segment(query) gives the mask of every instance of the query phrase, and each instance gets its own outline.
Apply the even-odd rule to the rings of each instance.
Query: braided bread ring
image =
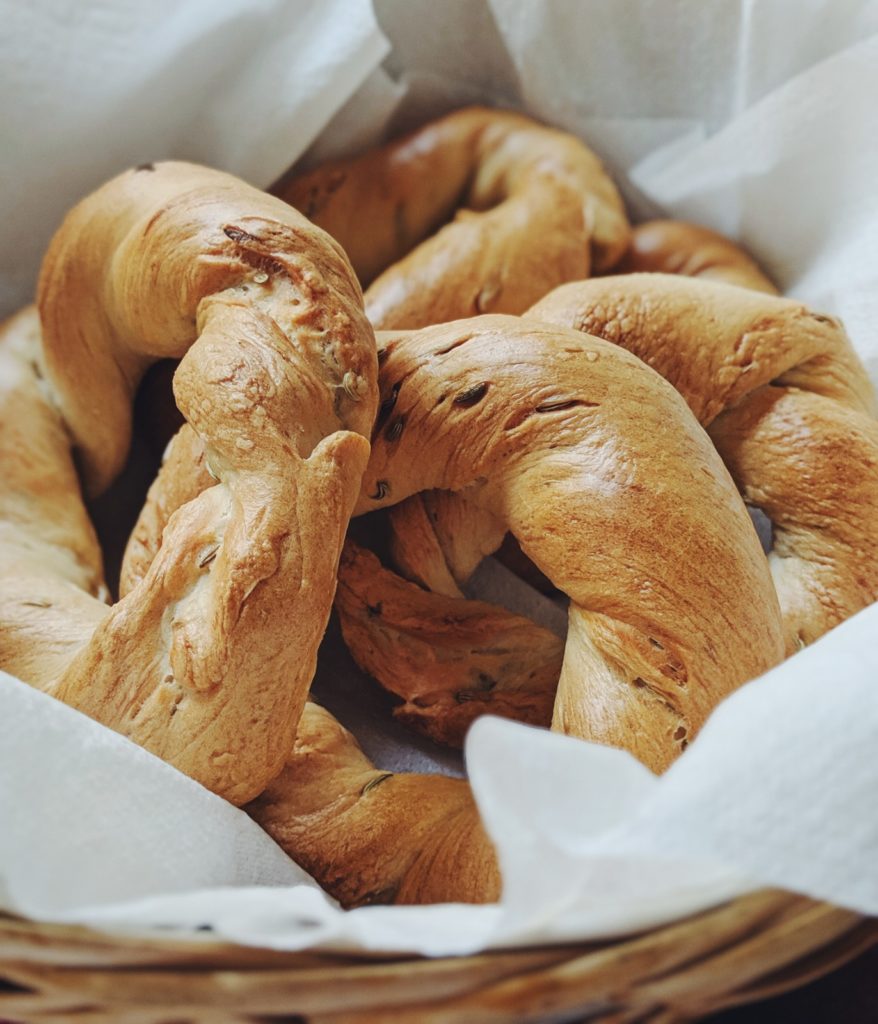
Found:
[[[705,425],[748,502],[762,509],[775,523],[775,545],[769,559],[783,610],[788,654],[814,639],[876,598],[874,428],[870,423],[873,396],[865,374],[837,323],[791,303],[676,283],[657,275],[653,278],[617,279],[566,286],[536,305],[529,315],[603,335],[640,355],[676,385]],[[438,593],[449,593],[472,569],[457,558],[452,538],[459,530],[472,546],[493,529],[456,495],[417,496],[391,510],[391,552],[405,575]],[[623,266],[663,267],[774,293],[774,287],[749,257],[724,237],[695,226],[666,221],[640,226]],[[381,630],[377,622],[364,622],[372,637],[350,636],[357,660],[378,679],[387,673],[371,656]],[[362,615],[362,601],[351,597],[365,586],[358,578],[349,579],[344,561],[338,601],[345,603],[349,616]],[[421,598],[418,631],[429,635],[437,613]],[[796,388],[765,387],[775,374]],[[455,654],[464,665],[473,654],[456,649]],[[503,682],[514,690],[520,676]]]
[[[561,287],[537,304],[527,316],[579,329],[614,342],[645,359],[678,389],[711,436],[745,498],[766,513],[775,525],[775,543],[769,559],[783,611],[787,653],[793,653],[878,597],[878,425],[873,418],[874,396],[868,380],[838,320],[808,310],[800,303],[718,283],[651,273],[599,279]]]
[[[384,353],[380,375],[383,402],[357,512],[362,513],[400,501],[422,489],[471,490],[472,499],[506,524],[531,559],[571,599],[570,628],[553,721],[560,730],[629,749],[656,771],[665,768],[723,695],[777,662],[783,654],[776,600],[764,559],[746,512],[715,452],[674,390],[627,352],[573,332],[506,317],[482,317],[382,339]]]
[[[224,174],[172,162],[121,175],[87,198],[68,216],[49,248],[39,287],[43,342],[32,310],[6,325],[0,345],[5,366],[0,445],[10,485],[0,497],[3,575],[0,579],[0,666],[131,738],[234,803],[249,801],[280,771],[289,753],[329,613],[341,544],[369,450],[362,432],[374,417],[376,364],[373,335],[364,315],[358,283],[335,242],[285,205]],[[92,596],[100,585],[100,557],[78,493],[70,434],[93,490],[108,483],[126,455],[132,390],[151,359],[186,353],[175,377],[177,402],[204,445],[217,485],[180,509],[167,526],[159,552],[142,582],[111,609]]]
[[[334,236],[343,245],[362,281],[371,283],[366,293],[366,310],[375,328],[419,327],[486,312],[520,313],[557,284],[588,276],[589,250],[596,270],[606,269],[619,259],[628,243],[629,229],[620,195],[593,153],[576,138],[513,113],[471,107],[446,116],[386,146],[351,160],[336,161],[279,184],[274,191]],[[441,228],[460,206],[454,221]]]

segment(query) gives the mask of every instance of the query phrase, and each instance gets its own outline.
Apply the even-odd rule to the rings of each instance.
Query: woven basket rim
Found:
[[[636,929],[612,938],[574,939],[526,943],[512,947],[493,947],[471,953],[432,956],[408,952],[308,948],[300,950],[281,950],[268,946],[240,943],[214,936],[210,931],[180,934],[172,929],[137,929],[124,926],[103,928],[85,924],[36,919],[10,912],[0,911],[0,940],[12,932],[22,935],[41,936],[49,942],[92,943],[151,950],[157,953],[176,951],[182,955],[189,953],[202,956],[212,953],[244,950],[296,959],[303,956],[324,957],[330,960],[383,962],[454,959],[461,960],[508,953],[556,949],[591,949],[617,946],[646,935],[659,933],[683,923],[707,918],[734,905],[743,906],[757,898],[760,907],[766,899],[808,899],[783,890],[766,888],[726,900],[701,910],[685,914],[656,927]]]
[[[221,999],[226,1021],[291,1011],[308,1021],[457,1021],[461,1022],[539,1020],[537,1013],[575,1020],[574,1014],[608,1022],[693,1020],[706,1013],[787,991],[840,966],[878,941],[878,920],[779,890],[760,890],[656,928],[612,940],[528,946],[447,957],[325,950],[290,952],[243,946],[210,937],[183,938],[153,933],[105,932],[78,925],[37,922],[0,914],[0,977],[18,988],[7,997],[0,990],[0,1019],[14,1019],[16,1010],[28,1020],[63,1021],[74,1005],[105,1008],[89,1020],[112,1022],[168,993],[175,1007],[183,1006],[193,1022],[210,1022]]]

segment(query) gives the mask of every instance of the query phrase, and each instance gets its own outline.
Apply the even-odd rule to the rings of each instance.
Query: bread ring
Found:
[[[559,288],[533,307],[527,316],[579,329],[617,343],[647,361],[678,389],[711,436],[746,500],[764,511],[774,523],[774,548],[769,557],[782,608],[788,654],[812,641],[878,597],[878,433],[871,385],[838,320],[809,310],[801,303],[723,284],[655,274],[601,278]]]
[[[507,525],[529,557],[571,600],[569,633],[554,712],[554,726],[563,731],[628,749],[656,771],[666,768],[724,694],[781,660],[783,651],[777,601],[762,552],[745,510],[711,444],[695,424],[677,393],[636,359],[594,338],[514,318],[493,316],[461,321],[416,332],[381,336],[381,406],[358,513],[399,502],[422,489],[468,490],[469,498]],[[343,573],[339,610],[345,627],[348,574]]]
[[[776,663],[784,654],[776,598],[765,560],[744,507],[715,452],[675,391],[634,357],[599,340],[513,318],[480,317],[413,333],[383,334],[382,403],[358,512],[371,511],[423,489],[464,490],[488,520],[503,519],[539,567],[571,597],[570,632],[553,715],[556,728],[629,749],[657,771],[668,765],[725,693]],[[457,700],[463,672],[473,673],[472,664],[444,666],[452,687],[429,703],[410,701],[404,712],[432,735],[446,739],[461,732],[477,710],[537,704],[550,691],[523,685],[512,658],[506,668],[507,686],[467,684],[468,701]],[[406,615],[418,625],[402,594],[370,616],[366,586],[381,586],[370,568],[354,573],[358,560],[349,554],[343,567],[338,609],[349,640],[366,615],[373,625],[362,633],[379,650],[381,630],[404,632]],[[162,508],[162,475],[174,477],[193,465],[192,453],[185,451],[178,464],[171,455],[147,507]],[[146,548],[153,546],[158,529],[146,511],[135,535]],[[462,618],[474,612],[463,599],[442,598],[445,616],[456,599]],[[466,709],[449,716],[433,705],[439,701]],[[355,598],[353,610],[345,607],[348,592]],[[495,624],[507,613],[495,611]]]
[[[0,497],[0,666],[133,739],[235,804],[254,798],[278,774],[289,754],[331,605],[339,553],[370,446],[363,435],[375,415],[377,370],[373,334],[362,309],[360,287],[336,243],[284,204],[223,173],[171,162],[124,173],[78,204],[50,244],[38,289],[43,338],[32,310],[3,327],[0,451],[8,479]],[[174,380],[178,404],[204,445],[217,485],[177,511],[167,525],[160,550],[142,582],[110,609],[97,598],[101,586],[100,555],[82,503],[73,460],[75,450],[92,491],[106,486],[126,456],[133,391],[147,364],[163,355],[184,356]]]
[[[350,160],[339,160],[280,183],[275,192],[333,235],[345,249],[367,289],[365,308],[375,328],[418,327],[487,312],[520,313],[557,284],[587,276],[590,261],[599,272],[614,264],[626,249],[630,230],[620,195],[593,153],[575,137],[541,125],[519,114],[475,107],[457,111],[379,149]]]
[[[715,280],[773,294],[777,292],[776,287],[755,262],[738,246],[722,235],[699,225],[673,220],[654,220],[637,225],[632,232],[629,247],[619,264],[613,268],[615,273],[658,272]]]
[[[687,282],[658,275],[601,279],[562,287],[536,305],[528,315],[607,337],[648,361],[679,389],[712,437],[746,500],[764,511],[774,523],[774,547],[769,560],[783,611],[787,654],[794,652],[878,597],[878,483],[876,479],[876,431],[871,387],[839,324],[792,301],[753,295],[707,282]],[[440,504],[423,494],[393,509],[391,551],[404,574],[440,594],[444,577],[454,587],[466,576],[455,560],[451,539],[459,530],[472,539],[491,529],[490,522],[477,522],[471,507],[459,509],[460,495],[445,494]],[[372,653],[387,643],[388,623],[381,637],[378,623],[362,616],[364,582],[348,570],[344,559],[339,597],[368,639],[350,630],[352,647],[360,664],[380,680],[388,674]],[[704,238],[698,230],[673,232],[680,249],[673,252],[675,264],[694,273],[703,263],[696,251]],[[713,266],[711,276],[747,280],[754,264],[724,239],[723,263]],[[418,632],[429,635],[438,612],[420,597]],[[453,652],[464,666],[472,660],[472,652],[457,648]],[[520,674],[503,682],[514,689],[525,681]],[[771,287],[760,273],[756,282]]]

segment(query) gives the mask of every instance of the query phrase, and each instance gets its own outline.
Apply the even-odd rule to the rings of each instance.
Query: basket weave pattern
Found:
[[[718,1009],[762,999],[806,983],[838,967],[878,941],[878,920],[778,891],[763,891],[669,926],[623,941],[494,952],[459,958],[370,957],[316,953],[281,953],[217,943],[100,934],[78,927],[39,924],[0,916],[0,1021],[64,1024],[351,1024],[479,1024],[593,1021],[605,1024],[666,1023],[695,1020]]]

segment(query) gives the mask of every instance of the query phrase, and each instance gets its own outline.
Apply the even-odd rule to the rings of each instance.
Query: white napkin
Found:
[[[878,219],[874,186],[878,164],[878,3],[717,0],[709,5],[672,5],[660,0],[584,0],[535,4],[510,0],[442,5],[423,0],[379,0],[376,13],[393,51],[379,68],[386,45],[364,4],[334,4],[187,4],[158,24],[136,5],[42,3],[27,9],[0,52],[0,96],[14,143],[0,157],[21,187],[0,197],[10,245],[0,255],[4,296],[24,299],[50,225],[79,193],[124,164],[165,155],[198,157],[266,182],[327,126],[307,158],[346,151],[450,105],[481,99],[522,107],[587,138],[607,159],[640,215],[661,207],[736,233],[794,293],[845,318],[860,351],[878,371]],[[761,885],[779,885],[868,913],[878,913],[878,825],[873,794],[878,791],[878,655],[874,654],[875,605],[723,704],[677,764],[659,780],[625,754],[497,720],[483,719],[471,731],[465,748],[472,784],[504,869],[504,901],[495,907],[371,908],[345,913],[312,887],[248,819],[131,744],[10,678],[0,678],[0,897],[19,913],[117,928],[210,926],[228,939],[294,949],[315,945],[433,953],[463,952],[494,945],[612,936],[667,921]],[[345,676],[335,700],[346,715],[357,713],[369,753],[392,764],[454,771],[454,759],[381,726],[375,703],[357,710],[367,684],[336,645],[322,655],[323,677]]]
[[[0,314],[6,315],[32,298],[37,270],[45,247],[67,210],[86,193],[132,164],[173,157],[218,166],[264,188],[300,155],[386,54],[389,45],[377,27],[369,0],[150,0],[35,0],[31,3],[0,0],[0,94],[3,100],[0,157],[4,244],[0,253]]]
[[[71,708],[0,671],[0,748],[3,770],[0,785],[0,875],[8,904],[24,907],[35,915],[56,913],[87,903],[116,901],[156,892],[181,892],[208,885],[293,885],[308,877],[245,814],[136,745]]]

